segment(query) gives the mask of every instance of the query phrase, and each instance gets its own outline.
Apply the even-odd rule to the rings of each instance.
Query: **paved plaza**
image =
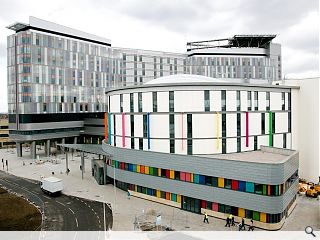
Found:
[[[144,220],[154,222],[157,214],[161,214],[162,218],[162,224],[170,227],[175,230],[210,231],[237,231],[236,227],[224,228],[225,221],[220,219],[209,217],[209,224],[203,222],[203,216],[178,209],[161,204],[133,197],[128,199],[126,192],[114,187],[111,185],[98,185],[91,174],[91,159],[96,156],[90,154],[86,154],[85,163],[85,171],[83,179],[80,169],[80,154],[68,154],[70,174],[66,175],[66,165],[65,154],[61,154],[56,157],[49,158],[51,161],[40,164],[36,164],[36,160],[31,160],[28,148],[23,148],[23,157],[18,159],[15,149],[0,149],[0,159],[8,160],[8,172],[15,175],[31,179],[40,180],[41,176],[47,177],[52,175],[52,171],[56,177],[63,179],[64,187],[63,193],[71,195],[93,200],[104,201],[112,205],[114,216],[113,230],[134,230],[134,222],[136,217],[140,220]],[[297,205],[292,214],[283,226],[282,230],[293,231],[304,230],[307,225],[311,226],[316,230],[320,230],[319,221],[319,201],[301,196],[297,196]],[[44,149],[36,151],[40,159],[48,159],[44,157]],[[0,168],[2,171],[2,164]]]

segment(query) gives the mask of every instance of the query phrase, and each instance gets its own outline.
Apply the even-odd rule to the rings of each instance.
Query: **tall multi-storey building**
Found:
[[[36,18],[30,17],[29,24],[19,23],[12,24],[8,28],[15,31],[14,35],[8,36],[8,102],[10,129],[10,138],[17,143],[18,155],[22,156],[21,143],[31,143],[31,157],[36,158],[36,145],[46,143],[46,153],[49,154],[52,141],[71,142],[77,141],[95,143],[101,142],[103,138],[103,113],[107,111],[105,91],[116,87],[136,85],[142,84],[158,77],[182,73],[195,74],[227,79],[232,82],[250,82],[269,83],[280,78],[281,74],[281,56],[280,45],[271,43],[275,35],[237,35],[229,39],[212,41],[188,43],[188,51],[184,53],[172,53],[132,49],[112,48],[110,40]],[[219,45],[223,41],[227,43]]]

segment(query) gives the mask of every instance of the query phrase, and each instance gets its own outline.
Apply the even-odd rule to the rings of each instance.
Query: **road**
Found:
[[[61,194],[60,196],[54,197],[49,196],[42,192],[40,188],[39,182],[23,178],[8,174],[0,170],[0,185],[28,199],[40,208],[43,214],[42,226],[41,229],[48,231],[104,231],[104,224],[103,203],[101,202],[93,201],[77,197],[69,196]],[[105,217],[106,221],[106,229],[112,228],[113,220],[112,212],[109,206],[106,203],[105,207],[106,211]]]

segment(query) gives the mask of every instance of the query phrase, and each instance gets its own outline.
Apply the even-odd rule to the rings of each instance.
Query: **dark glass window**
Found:
[[[252,107],[251,109],[251,91],[248,91],[247,94],[247,99],[248,111],[251,111]]]
[[[222,114],[222,137],[225,138],[226,136],[226,114]]]
[[[174,175],[175,179],[176,180],[180,180],[180,171],[175,171]]]
[[[282,92],[282,110],[285,110],[285,92]]]
[[[210,111],[210,94],[209,90],[205,90],[204,93],[204,107],[206,112],[209,111]]]
[[[226,138],[223,138],[222,141],[222,153],[225,154],[226,152]]]
[[[241,152],[241,137],[237,137],[237,152]]]
[[[241,135],[241,114],[239,113],[237,113],[237,136],[240,137]]]
[[[263,184],[257,184],[255,183],[254,189],[255,187],[254,192],[257,194],[262,194],[263,190]]]
[[[262,135],[265,134],[265,113],[261,113],[261,133]]]
[[[291,92],[289,92],[288,95],[288,109],[290,112],[291,108]]]
[[[291,123],[292,125],[291,120],[291,112],[288,112],[288,132],[291,133]]]
[[[226,111],[226,92],[227,91],[223,90],[221,92],[221,111]]]
[[[228,189],[231,189],[232,181],[231,179],[225,179],[225,186],[224,187]]]
[[[254,100],[255,110],[258,110],[258,93],[256,90],[254,93]]]
[[[131,149],[132,149],[136,148],[134,146],[134,115],[130,115],[130,120],[131,134]]]
[[[148,129],[147,122],[147,116],[145,113],[143,116],[143,137],[146,138],[147,138],[147,133]]]
[[[204,176],[205,178],[205,185],[213,186],[212,185],[212,177],[210,176]]]
[[[153,112],[157,112],[157,92],[153,92],[152,94],[153,98]]]
[[[272,133],[275,133],[275,113],[272,113]]]
[[[142,112],[142,94],[140,91],[138,94],[138,112]]]
[[[266,92],[266,110],[269,111],[270,109],[270,92]]]
[[[257,150],[258,148],[258,143],[257,136],[254,136],[254,150]]]
[[[240,95],[240,91],[237,91],[236,94],[237,100],[237,104],[236,102],[237,106],[237,111],[240,111],[241,109],[241,102]]]
[[[187,153],[188,155],[192,155],[193,150],[192,147],[192,114],[187,114],[187,139],[188,137],[187,144]]]
[[[142,150],[143,150],[143,138],[139,138],[139,149]]]
[[[287,146],[286,141],[286,133],[284,133],[283,136],[283,148],[286,148],[287,147],[286,144]]]
[[[161,169],[161,177],[166,177],[166,169]]]
[[[174,92],[173,91],[169,91],[169,112],[174,112]]]
[[[246,208],[245,212],[246,210],[246,218],[251,219],[253,218],[253,214],[252,210],[247,210]]]
[[[123,112],[123,96],[124,95],[120,94],[120,112]]]
[[[225,213],[225,205],[224,204],[220,204],[219,202],[218,207],[218,211],[222,213]]]
[[[130,112],[134,112],[134,97],[133,93],[130,93]]]
[[[170,114],[169,117],[169,128],[170,138],[175,138],[175,125],[174,125],[175,123],[174,114]]]
[[[225,213],[230,214],[231,214],[231,206],[227,205],[225,205]]]
[[[170,153],[175,153],[175,140],[174,139],[170,139]]]
[[[218,185],[218,178],[216,177],[212,177],[212,185],[213,187],[217,187]]]

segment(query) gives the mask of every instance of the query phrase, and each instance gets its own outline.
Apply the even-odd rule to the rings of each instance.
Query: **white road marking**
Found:
[[[55,201],[59,204],[64,206],[66,205],[58,201]]]
[[[52,199],[50,198],[45,195],[43,197],[48,199]]]
[[[75,218],[77,227],[78,229],[78,221],[76,217]]]
[[[74,211],[70,208],[68,209],[75,215]]]

